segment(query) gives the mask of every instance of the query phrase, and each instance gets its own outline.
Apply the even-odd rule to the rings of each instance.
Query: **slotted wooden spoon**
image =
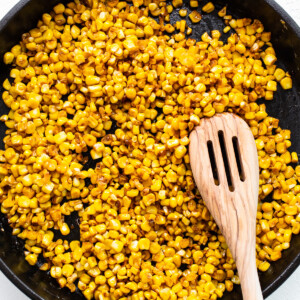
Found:
[[[190,161],[193,174],[196,184],[205,203],[223,234],[236,263],[241,284],[244,300],[262,300],[263,298],[256,268],[256,219],[258,198],[259,178],[258,157],[255,142],[251,131],[246,122],[239,117],[229,113],[222,113],[206,119],[202,119],[200,125],[193,130],[190,136]]]

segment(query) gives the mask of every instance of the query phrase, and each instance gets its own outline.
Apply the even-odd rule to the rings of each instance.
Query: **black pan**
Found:
[[[223,22],[215,13],[226,4],[230,4],[227,11],[235,17],[244,17],[257,18],[263,22],[267,30],[272,31],[272,41],[278,57],[278,65],[291,73],[293,80],[293,90],[284,91],[279,87],[274,100],[267,103],[267,110],[270,115],[280,119],[280,127],[292,130],[292,150],[300,154],[300,41],[300,29],[285,11],[272,0],[215,0],[216,10],[212,14],[204,15],[203,20],[196,25],[192,25],[193,29],[192,37],[199,39],[202,33],[214,29],[222,30],[224,26]],[[37,267],[32,267],[25,261],[23,251],[23,241],[11,235],[11,230],[8,225],[6,218],[0,214],[0,270],[21,290],[32,299],[43,300],[52,300],[56,299],[67,300],[74,300],[85,299],[80,292],[71,293],[66,289],[60,289],[56,281],[45,272],[40,271]],[[8,68],[2,62],[2,55],[21,39],[21,34],[33,28],[43,12],[49,12],[53,6],[59,2],[69,2],[60,0],[21,0],[5,17],[0,23],[0,84],[8,75]],[[283,256],[279,261],[272,263],[270,268],[267,272],[259,274],[264,296],[268,296],[283,283],[300,264],[300,235],[293,237],[290,249],[283,251]],[[240,288],[236,288],[233,292],[224,295],[223,300],[235,300],[242,299]],[[1,121],[0,128],[0,148],[4,148],[3,141],[5,127]],[[2,100],[0,100],[1,115],[7,113],[7,109]],[[71,217],[68,221],[76,225],[76,219]],[[0,94],[2,94],[2,88],[0,88]],[[201,5],[206,2],[202,0]]]

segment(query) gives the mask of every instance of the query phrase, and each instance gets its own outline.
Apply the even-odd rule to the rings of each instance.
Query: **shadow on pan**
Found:
[[[280,127],[292,130],[292,150],[300,154],[300,131],[297,130],[300,126],[300,29],[290,17],[272,0],[255,0],[255,6],[252,0],[230,0],[225,1],[215,0],[216,9],[213,13],[208,15],[204,14],[202,21],[196,25],[192,24],[188,21],[188,25],[193,28],[192,38],[200,39],[203,32],[215,29],[222,31],[224,27],[223,21],[217,17],[217,11],[228,3],[228,13],[241,18],[245,17],[256,18],[262,21],[268,31],[272,31],[272,39],[278,58],[278,66],[291,73],[294,86],[292,90],[284,91],[279,87],[274,100],[267,103],[267,111],[270,115],[280,119]],[[4,216],[0,214],[0,269],[13,283],[32,299],[45,300],[55,299],[68,300],[74,300],[85,299],[80,292],[71,293],[66,289],[60,289],[55,280],[51,278],[49,274],[41,271],[36,267],[30,267],[24,259],[23,250],[23,241],[11,235],[11,231]],[[37,21],[44,12],[49,12],[54,5],[60,2],[68,2],[70,1],[54,0],[43,1],[37,0],[21,0],[0,23],[0,55],[1,59],[0,66],[0,81],[1,85],[0,94],[2,94],[2,83],[9,73],[8,68],[2,62],[2,55],[21,39],[21,35],[35,26]],[[272,264],[268,271],[260,274],[260,280],[265,298],[279,287],[300,264],[300,235],[293,237],[290,248],[284,251],[282,259]],[[232,293],[224,295],[223,300],[237,300],[242,299],[240,288],[238,286]],[[0,146],[3,150],[3,139],[6,127],[0,122]],[[7,113],[8,110],[1,99],[0,104],[1,115]],[[180,16],[171,17],[172,24]],[[69,222],[76,223],[76,218],[72,217]]]

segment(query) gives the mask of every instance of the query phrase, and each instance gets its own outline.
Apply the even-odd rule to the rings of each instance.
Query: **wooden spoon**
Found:
[[[206,119],[202,119],[200,125],[193,130],[190,136],[190,161],[193,174],[196,184],[203,199],[225,238],[236,263],[241,284],[244,300],[259,300],[263,299],[256,266],[256,219],[258,198],[259,178],[258,156],[254,139],[251,131],[245,121],[235,115],[228,113],[222,113]]]

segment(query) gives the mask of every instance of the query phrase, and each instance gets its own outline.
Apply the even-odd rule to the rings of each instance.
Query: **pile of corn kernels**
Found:
[[[196,189],[189,163],[188,147],[190,131],[201,122],[201,118],[228,111],[236,113],[248,122],[256,141],[260,170],[259,200],[257,219],[257,265],[259,270],[266,271],[270,266],[269,262],[279,260],[283,250],[289,248],[292,234],[298,234],[300,229],[300,167],[293,168],[290,164],[298,161],[297,153],[290,153],[290,131],[278,127],[278,120],[267,115],[265,104],[256,104],[256,99],[272,100],[279,84],[285,90],[293,86],[289,74],[276,66],[276,56],[270,40],[271,36],[259,20],[241,19],[236,20],[226,13],[226,6],[217,14],[224,19],[224,32],[235,29],[225,44],[220,39],[222,33],[216,30],[203,34],[200,41],[189,39],[192,29],[187,26],[186,17],[195,23],[201,24],[201,15],[214,11],[214,4],[190,1],[193,12],[188,15],[181,0],[173,0],[172,5],[161,0],[105,1],[91,0],[83,2],[75,1],[65,5],[59,3],[50,14],[44,14],[36,27],[22,36],[22,41],[4,55],[4,62],[11,65],[10,78],[4,81],[3,100],[11,111],[0,118],[8,128],[4,140],[6,150],[0,150],[0,194],[1,212],[7,215],[13,233],[25,241],[25,256],[29,264],[34,265],[43,257],[42,270],[49,270],[61,287],[81,290],[86,299],[190,299],[217,299],[239,282],[234,261],[222,236]],[[80,240],[68,240],[71,229],[64,217],[77,213],[80,221]],[[183,19],[172,25],[168,22],[174,6]],[[86,168],[88,156],[97,162],[95,168]],[[56,239],[54,233],[59,230],[66,240]],[[263,201],[269,194],[271,200]]]

